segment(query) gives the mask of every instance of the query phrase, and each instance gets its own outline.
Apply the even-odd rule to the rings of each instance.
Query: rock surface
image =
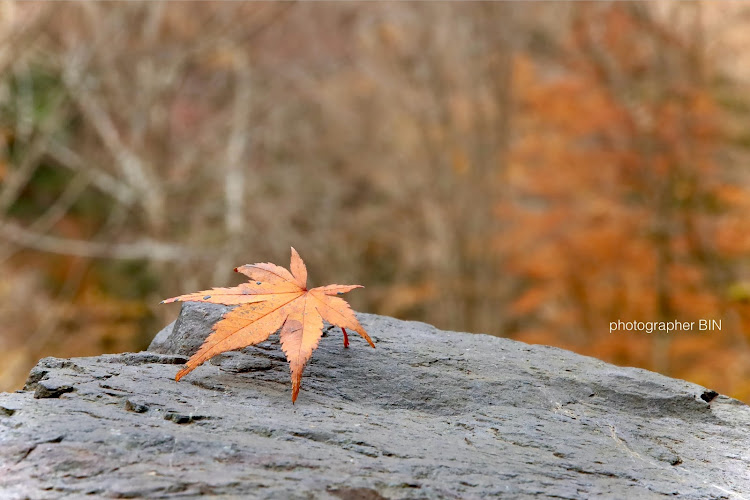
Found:
[[[297,404],[292,406],[288,368],[274,334],[269,342],[212,359],[179,382],[172,380],[180,365],[201,341],[223,309],[209,304],[186,304],[178,321],[158,334],[151,351],[70,359],[44,358],[32,371],[24,391],[0,394],[0,498],[110,497],[187,498],[208,494],[245,498],[329,498],[333,499],[529,497],[590,498],[656,498],[666,496],[694,499],[750,498],[750,407],[696,385],[639,369],[621,368],[563,350],[488,336],[441,331],[425,324],[365,314],[358,316],[378,347],[371,350],[360,337],[352,337],[352,348],[343,349],[340,331],[331,329],[308,365]]]

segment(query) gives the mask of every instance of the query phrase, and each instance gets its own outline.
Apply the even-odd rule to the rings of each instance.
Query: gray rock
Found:
[[[189,303],[189,307],[183,307],[177,320],[158,332],[147,350],[158,353],[178,353],[190,356],[198,350],[204,339],[211,333],[213,325],[232,307],[205,303]]]
[[[114,497],[189,498],[210,494],[234,498],[328,498],[332,499],[532,497],[589,498],[642,498],[737,499],[750,497],[750,407],[691,383],[638,369],[622,368],[556,348],[528,345],[503,338],[441,331],[425,324],[363,314],[358,316],[378,346],[372,350],[360,337],[352,337],[351,349],[343,349],[340,329],[330,329],[307,367],[297,405],[292,405],[288,369],[276,335],[261,345],[218,356],[176,383],[173,375],[200,343],[223,309],[205,305],[187,304],[169,337],[153,345],[158,351],[69,359],[44,358],[32,371],[24,391],[0,395],[0,498]]]
[[[170,345],[172,341],[171,336],[177,321],[175,320],[166,326],[155,335],[147,350],[153,352],[161,353],[169,351],[171,347]]]

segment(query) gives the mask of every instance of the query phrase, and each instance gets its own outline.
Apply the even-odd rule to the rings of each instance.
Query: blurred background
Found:
[[[268,260],[286,266],[292,244],[307,262],[312,284],[361,283],[367,287],[348,296],[356,310],[428,322],[441,328],[484,333],[562,347],[618,364],[642,367],[687,379],[750,403],[750,4],[729,2],[353,3],[6,2],[0,2],[0,390],[17,390],[38,358],[140,350],[178,314],[179,306],[158,306],[161,298],[241,281],[231,270],[238,265]],[[609,321],[694,321],[721,319],[721,331],[654,334],[609,331]]]

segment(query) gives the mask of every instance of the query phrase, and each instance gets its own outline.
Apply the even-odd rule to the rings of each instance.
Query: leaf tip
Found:
[[[294,380],[293,379],[292,398],[292,403],[294,404],[299,394],[300,390],[300,385],[298,381]],[[300,377],[301,379],[301,374]]]
[[[186,367],[176,373],[175,377],[175,381],[178,381],[191,371],[192,371],[192,368]]]

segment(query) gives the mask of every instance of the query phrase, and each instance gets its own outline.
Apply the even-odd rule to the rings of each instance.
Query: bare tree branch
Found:
[[[243,228],[245,172],[246,160],[244,161],[248,148],[249,138],[249,123],[251,90],[250,69],[246,54],[240,50],[234,52],[235,80],[235,100],[232,112],[232,125],[225,153],[225,163],[226,173],[224,187],[226,204],[225,209],[225,224],[231,239],[240,234]]]
[[[76,153],[64,145],[55,141],[51,141],[46,147],[45,152],[49,156],[59,165],[75,172],[84,172],[94,186],[120,203],[127,207],[132,205],[135,201],[136,197],[135,193],[131,187],[119,181],[102,170],[85,163],[83,159]]]
[[[69,93],[81,111],[98,134],[103,143],[115,160],[125,180],[137,191],[143,194],[143,207],[151,224],[157,227],[162,225],[165,210],[163,197],[158,180],[137,154],[125,145],[111,118],[103,107],[99,105],[93,95],[82,87],[81,80],[81,74],[83,63],[82,56],[79,52],[73,56],[64,73],[63,78]]]
[[[0,235],[9,241],[27,248],[56,254],[69,255],[81,257],[117,259],[123,260],[146,259],[157,261],[175,261],[205,259],[211,258],[209,253],[192,249],[179,245],[163,243],[146,238],[134,243],[109,243],[62,238],[34,232],[8,222],[0,222]]]

